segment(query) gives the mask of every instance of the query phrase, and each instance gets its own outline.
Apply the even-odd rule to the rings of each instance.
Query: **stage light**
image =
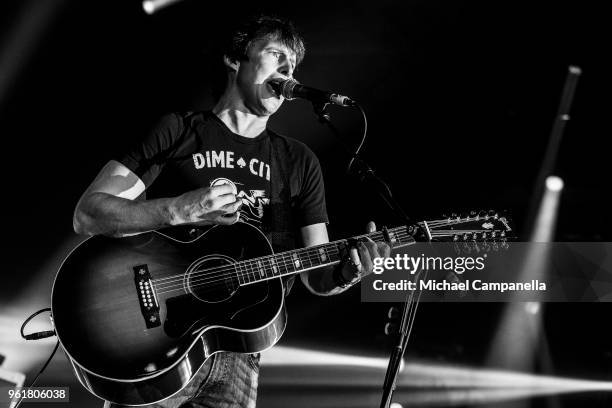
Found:
[[[181,0],[145,0],[142,4],[143,9],[147,14],[151,15],[160,10],[171,5],[180,1]]]
[[[539,313],[541,306],[540,302],[526,302],[525,305],[525,310],[530,314],[535,315]]]
[[[262,352],[261,364],[269,366],[336,366],[355,366],[367,368],[381,369],[382,370],[387,368],[388,362],[388,358],[373,357],[369,357],[304,349],[282,346],[276,346],[268,350]],[[404,366],[403,360],[400,366],[400,373]]]
[[[398,386],[406,387],[465,388],[518,389],[529,389],[534,392],[538,390],[555,390],[555,392],[605,391],[612,391],[612,381],[597,381],[522,373],[505,370],[487,369],[461,366],[445,365],[423,362],[406,364],[404,371],[398,382]]]
[[[146,13],[150,15],[154,13],[155,9],[154,5],[152,1],[145,1],[142,3],[143,9]]]
[[[546,180],[546,188],[550,191],[557,192],[562,190],[564,186],[564,182],[563,181],[560,177],[554,176],[548,176]]]
[[[546,188],[543,194],[538,212],[536,216],[535,223],[532,230],[530,242],[550,242],[553,240],[557,217],[560,195],[564,184],[561,178],[554,176],[549,176],[546,180]]]

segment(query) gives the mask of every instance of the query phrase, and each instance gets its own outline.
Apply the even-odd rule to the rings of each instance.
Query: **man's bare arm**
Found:
[[[237,221],[241,201],[237,199],[230,186],[226,185],[197,189],[175,197],[151,200],[133,201],[145,191],[145,185],[136,174],[117,161],[109,161],[81,197],[76,207],[73,219],[74,232],[89,235],[101,234],[119,237],[149,231],[167,226],[186,224],[197,224],[201,225],[216,224],[228,225]]]

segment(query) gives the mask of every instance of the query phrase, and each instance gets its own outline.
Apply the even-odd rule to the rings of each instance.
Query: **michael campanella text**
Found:
[[[418,290],[439,291],[466,291],[470,290],[479,291],[496,291],[500,292],[511,291],[546,291],[546,284],[537,280],[532,280],[529,282],[484,282],[481,280],[467,280],[459,282],[443,280],[439,281],[435,280],[420,280],[416,282],[403,279],[397,282],[385,282],[382,280],[374,280],[373,285],[374,290],[381,291],[389,290],[390,291]]]

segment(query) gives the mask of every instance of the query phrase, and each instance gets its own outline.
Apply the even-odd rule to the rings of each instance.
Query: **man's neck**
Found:
[[[268,118],[268,116],[258,116],[252,113],[246,112],[246,109],[241,109],[230,106],[226,106],[219,102],[213,109],[213,113],[234,133],[249,138],[254,138],[261,134],[265,130]]]

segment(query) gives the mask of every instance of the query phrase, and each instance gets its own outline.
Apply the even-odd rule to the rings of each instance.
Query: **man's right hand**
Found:
[[[187,192],[173,199],[170,205],[171,225],[191,224],[210,225],[212,224],[230,225],[238,221],[239,217],[239,210],[242,205],[242,200],[236,197],[233,187],[228,184],[202,188]]]

